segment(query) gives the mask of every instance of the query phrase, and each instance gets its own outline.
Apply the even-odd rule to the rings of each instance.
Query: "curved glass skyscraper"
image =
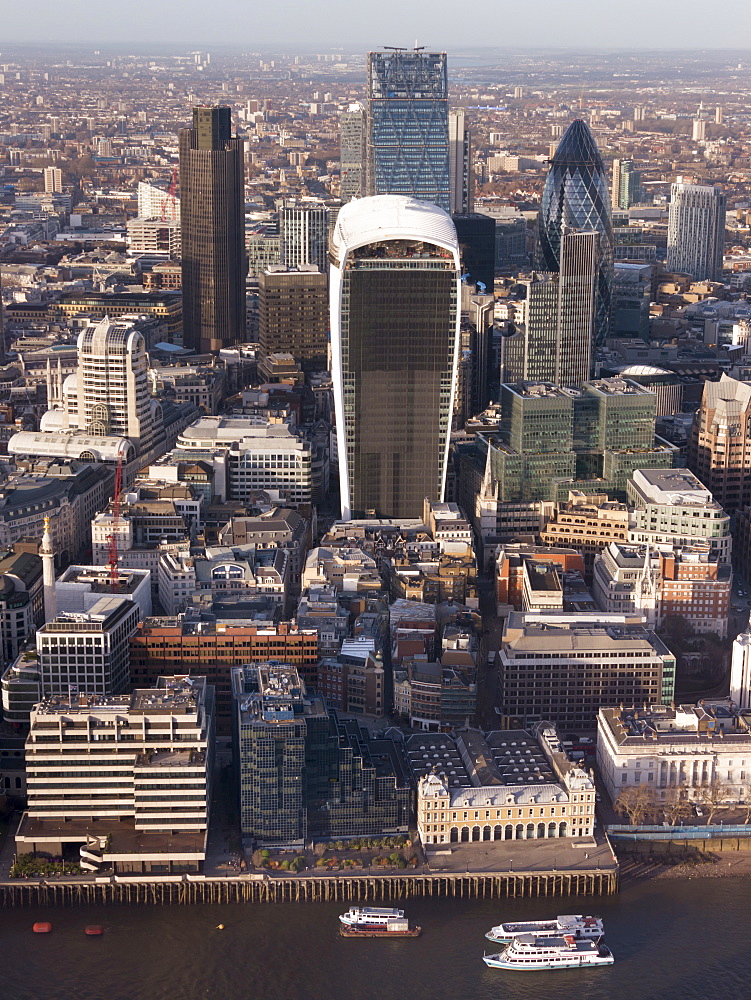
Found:
[[[595,338],[597,344],[602,344],[608,333],[610,317],[613,274],[613,238],[610,196],[603,160],[587,124],[582,120],[575,120],[565,132],[553,157],[543,193],[539,222],[539,250],[541,267],[552,272],[560,272],[561,239],[563,226],[577,230],[596,231],[600,234],[596,300]]]

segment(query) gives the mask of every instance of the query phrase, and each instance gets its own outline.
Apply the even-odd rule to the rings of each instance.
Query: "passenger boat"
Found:
[[[482,957],[484,961],[489,967],[529,971],[536,971],[587,967],[613,964],[614,958],[610,950],[604,945],[592,940],[577,939],[570,935],[556,937],[528,934],[515,937],[501,953]]]
[[[345,937],[418,937],[421,933],[421,927],[410,925],[403,911],[398,909],[353,906],[344,914],[340,915],[340,934]]]
[[[508,943],[518,936],[524,934],[533,934],[539,936],[551,936],[572,935],[576,938],[588,940],[599,940],[604,934],[603,920],[599,917],[579,915],[559,915],[555,919],[534,921],[502,923],[494,927],[485,935],[487,939],[499,943]]]

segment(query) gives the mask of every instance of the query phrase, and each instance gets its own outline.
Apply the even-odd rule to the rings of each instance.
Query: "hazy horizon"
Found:
[[[710,13],[700,0],[673,0],[659,7],[651,0],[631,0],[627,5],[607,6],[600,0],[541,0],[526,7],[503,0],[482,0],[473,6],[471,19],[463,15],[463,10],[447,0],[414,0],[410,6],[396,0],[381,0],[376,8],[349,0],[331,0],[322,8],[292,0],[280,0],[273,9],[241,4],[239,0],[219,0],[209,5],[189,0],[182,4],[134,0],[127,6],[127,18],[112,17],[112,7],[89,0],[72,0],[69,4],[40,0],[33,5],[33,16],[22,6],[11,7],[4,13],[2,48],[15,45],[131,46],[144,44],[156,48],[224,46],[228,48],[255,51],[274,48],[281,52],[310,51],[365,51],[389,45],[423,45],[432,49],[540,50],[604,52],[611,51],[741,51],[751,47],[751,5],[744,0],[715,0]]]

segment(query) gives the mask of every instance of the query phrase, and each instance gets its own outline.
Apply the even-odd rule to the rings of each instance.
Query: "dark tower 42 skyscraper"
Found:
[[[343,519],[371,510],[384,517],[419,517],[424,498],[443,500],[459,341],[460,265],[456,232],[450,217],[437,206],[398,196],[379,196],[352,201],[341,209],[333,235],[330,289],[333,372]]]
[[[244,177],[243,140],[231,137],[231,109],[227,107],[198,107],[193,109],[193,127],[179,130],[181,231],[182,237],[183,336],[184,345],[202,352],[214,351],[245,340],[245,283],[247,264],[244,241]]]
[[[450,188],[447,62],[445,53],[430,53],[419,50],[391,49],[383,52],[369,52],[368,57],[367,189],[369,195],[389,194],[402,195],[435,203],[450,212]]]
[[[596,302],[595,339],[597,344],[602,344],[608,334],[610,320],[613,274],[613,237],[610,194],[603,160],[587,124],[580,119],[572,123],[564,134],[553,158],[543,193],[539,222],[539,242],[540,266],[546,270],[556,272],[560,271],[561,253],[561,237],[564,226],[578,230],[596,231],[600,234]]]

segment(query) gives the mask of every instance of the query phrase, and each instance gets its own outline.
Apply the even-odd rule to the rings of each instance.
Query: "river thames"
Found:
[[[735,1000],[751,995],[751,937],[748,913],[751,876],[654,880],[630,884],[614,897],[477,901],[411,900],[406,908],[410,918],[425,927],[421,939],[388,941],[340,939],[337,914],[347,908],[342,904],[257,904],[214,906],[48,908],[1,910],[2,994],[9,1000],[352,1000],[652,1000],[706,1000],[707,995]],[[555,972],[515,972],[488,969],[481,960],[484,951],[498,951],[483,934],[502,919],[542,917],[568,912],[594,912],[605,918],[606,940],[617,959],[612,967]],[[54,931],[46,936],[32,934],[32,922],[51,919]],[[100,922],[107,930],[101,938],[84,936],[84,926]]]

